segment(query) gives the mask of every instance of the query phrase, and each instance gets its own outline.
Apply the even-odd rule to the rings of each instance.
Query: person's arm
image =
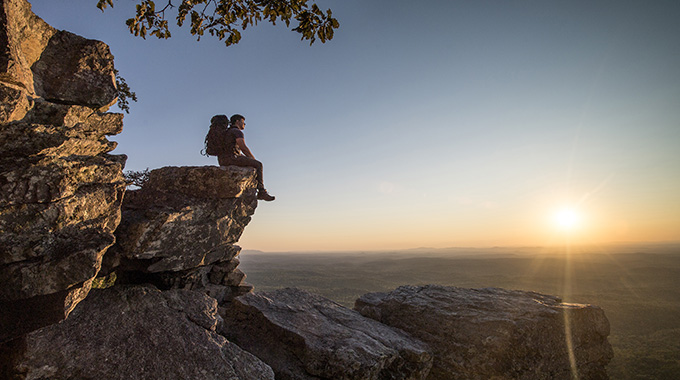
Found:
[[[254,155],[251,152],[247,146],[246,146],[244,138],[236,138],[236,143],[238,147],[245,156],[250,158],[255,159]]]

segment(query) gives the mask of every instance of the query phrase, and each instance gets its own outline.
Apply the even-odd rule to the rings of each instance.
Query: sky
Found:
[[[441,247],[541,246],[568,243],[680,242],[680,3],[674,0],[477,1],[329,0],[316,2],[324,9],[331,8],[341,25],[330,42],[310,45],[284,26],[262,23],[245,31],[239,45],[228,47],[208,35],[198,42],[185,28],[173,27],[171,40],[133,37],[124,22],[135,13],[133,0],[117,0],[113,9],[98,11],[95,0],[32,0],[33,11],[54,27],[108,43],[115,58],[115,65],[139,99],[125,116],[123,134],[109,138],[119,143],[115,153],[128,155],[126,171],[167,166],[217,165],[216,159],[199,155],[212,115],[240,113],[246,117],[245,142],[264,165],[265,183],[275,202],[261,202],[240,240],[242,248],[269,251],[329,251]]]

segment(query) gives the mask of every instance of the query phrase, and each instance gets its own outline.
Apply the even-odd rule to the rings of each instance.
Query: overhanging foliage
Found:
[[[178,26],[183,26],[189,19],[190,33],[200,39],[206,32],[224,41],[227,46],[238,43],[241,38],[241,32],[263,20],[276,24],[276,22],[284,22],[288,27],[294,18],[298,24],[292,30],[301,34],[301,40],[310,40],[310,46],[318,39],[323,43],[333,38],[334,30],[339,27],[338,21],[333,17],[330,9],[323,11],[314,3],[308,4],[308,0],[183,0],[176,6],[172,0],[162,1],[164,7],[158,8],[153,0],[142,0],[137,4],[135,17],[127,19],[126,23],[131,33],[144,39],[148,34],[161,39],[172,37],[166,13],[176,13],[175,19]],[[98,0],[97,7],[102,10],[114,5],[113,0]]]

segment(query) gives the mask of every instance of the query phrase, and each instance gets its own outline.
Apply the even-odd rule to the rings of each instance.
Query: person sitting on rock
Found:
[[[245,143],[243,130],[246,124],[244,115],[235,114],[229,119],[224,115],[216,115],[211,120],[211,124],[221,124],[227,128],[223,135],[224,143],[223,141],[224,149],[217,155],[219,166],[227,166],[231,165],[245,167],[251,167],[256,169],[257,176],[258,190],[257,199],[268,201],[272,201],[276,198],[268,193],[264,186],[263,177],[263,166],[261,162],[256,159]]]

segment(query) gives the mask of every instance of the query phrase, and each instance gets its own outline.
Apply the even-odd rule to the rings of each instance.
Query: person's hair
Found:
[[[211,123],[211,125],[229,125],[229,120],[226,115],[216,115],[212,117],[210,121]]]
[[[240,120],[245,119],[245,117],[239,114],[235,114],[231,116],[230,120],[230,124],[233,125],[236,121]]]

